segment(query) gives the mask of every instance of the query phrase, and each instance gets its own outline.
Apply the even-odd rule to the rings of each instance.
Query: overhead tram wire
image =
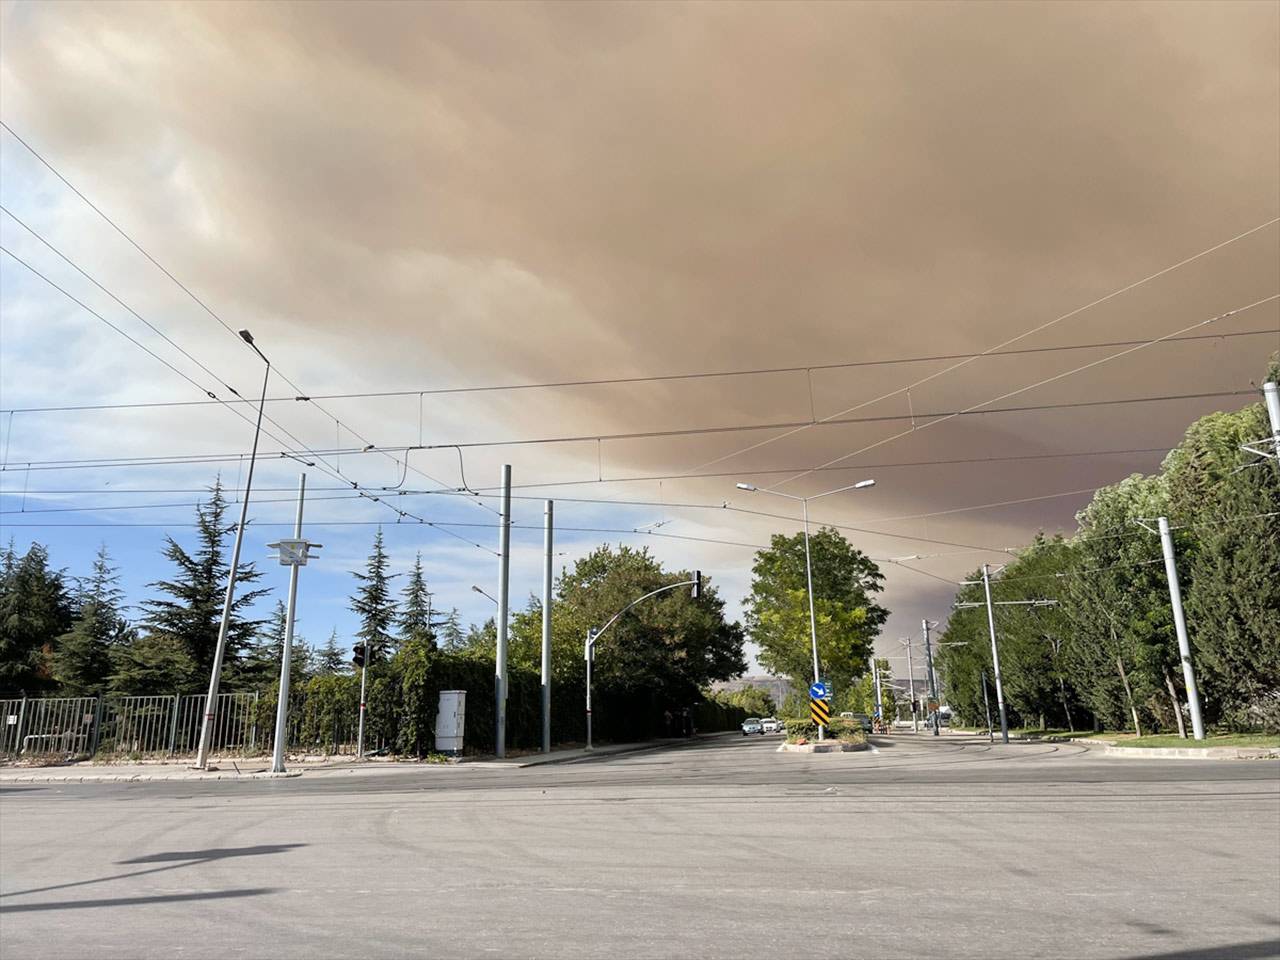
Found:
[[[951,413],[929,420],[917,427],[914,422],[911,428],[882,439],[773,484],[774,488],[812,474],[819,468],[834,466],[870,450],[961,416],[991,412],[997,409],[983,410],[990,404],[1011,398],[1165,341],[1188,331],[1247,311],[1280,299],[1280,292],[1191,324],[1165,336],[1153,338],[1140,344],[1053,376],[1038,381]]]
[[[136,250],[158,269],[225,330],[239,343],[243,344],[237,332],[227,323],[204,301],[137,242],[125,230],[73,184],[48,160],[26,140],[4,121],[0,119],[0,125],[12,136],[46,168],[96,213]],[[340,431],[344,428],[366,446],[374,446],[369,440],[346,424],[319,404],[313,402],[314,408],[332,420]],[[272,371],[301,396],[307,396],[300,386],[273,364]],[[437,484],[444,484],[441,480],[410,466],[406,457],[405,470],[412,469],[416,473]],[[497,512],[483,504],[477,505],[490,512]],[[399,461],[387,455],[400,467]]]
[[[1037,454],[860,464],[853,467],[826,468],[833,472],[880,469],[1065,459],[1117,455],[1167,454],[1172,446],[1069,452],[1058,454]],[[626,476],[584,480],[553,480],[511,485],[513,489],[537,489],[621,483],[648,482],[681,479],[711,479],[740,476],[741,470],[723,473]],[[111,488],[38,489],[30,491],[33,495],[96,493],[118,494],[197,493],[205,491],[207,487],[168,487],[164,488]],[[753,475],[796,473],[797,468],[775,468],[767,470],[753,470]],[[455,487],[413,491],[419,493],[456,494],[463,492]],[[482,495],[496,491],[498,486],[470,486],[472,494]],[[317,492],[349,489],[348,484],[337,487],[312,487]],[[280,488],[258,487],[265,492],[287,492],[295,488]],[[225,487],[227,491],[234,492],[236,488]],[[540,496],[530,499],[544,499]]]
[[[920,363],[983,356],[979,354],[944,354],[938,355],[780,367],[594,379],[378,391],[368,391],[267,397],[266,403],[294,403],[302,401],[403,398],[411,397],[629,384],[753,376],[874,366]],[[47,413],[145,409],[183,408],[213,405],[217,400],[171,400],[30,407],[0,408],[0,413]],[[1139,345],[1142,341],[1106,341],[1004,351],[988,356],[1011,356]],[[1250,330],[1169,338],[1165,343],[1182,343],[1209,340],[1215,341],[1253,336],[1280,335],[1280,328]],[[253,403],[237,394],[237,400],[228,402]],[[717,474],[734,477],[742,471]],[[181,347],[169,340],[176,349],[185,354]],[[33,232],[46,246],[48,241]],[[82,273],[77,265],[68,260],[73,267]],[[186,354],[195,364],[200,362]]]
[[[58,291],[87,312],[102,322],[207,395],[216,399],[216,394],[165,359],[88,305],[57,283],[6,248],[0,245],[0,250],[22,265],[33,274]],[[302,448],[301,452],[296,450],[281,451],[276,455],[309,463],[329,475],[332,479],[344,481],[355,490],[359,491],[359,485],[325,462],[324,458],[309,448],[287,429],[272,418],[266,417],[270,422]],[[171,458],[158,462],[144,458],[131,462],[135,465],[169,465],[181,462]],[[252,419],[243,411],[224,401],[219,401],[235,415],[246,422],[253,423]],[[442,530],[447,534],[489,553],[494,552],[490,549],[448,530]],[[396,511],[401,519],[410,517],[420,523],[431,525],[430,522],[397,509],[386,505]],[[286,448],[288,444],[265,427],[262,431],[269,437]],[[365,497],[381,503],[383,498],[359,492],[359,496]],[[92,466],[99,467],[124,465],[98,462]],[[11,468],[6,464],[0,468],[0,472],[18,469],[16,464]],[[135,312],[112,294],[114,299],[136,316]],[[65,464],[60,467],[52,467],[49,469],[65,469],[69,466]],[[214,461],[197,459],[193,462],[218,462]],[[31,468],[28,464],[25,468],[29,474]],[[153,326],[139,316],[149,327]],[[428,477],[437,483],[441,481]],[[237,455],[242,459],[244,454]]]
[[[996,345],[978,354],[969,356],[950,366],[876,398],[859,403],[833,414],[832,417],[841,417],[855,411],[904,393],[909,396],[910,390],[957,370],[979,359],[995,355],[1004,348],[1097,306],[1204,257],[1216,251],[1280,222],[1280,216],[1269,220],[1125,286]],[[700,470],[778,441],[815,425],[811,423],[695,466],[693,470]]]
[[[380,447],[325,448],[319,451],[303,448],[312,456],[351,456],[377,453],[486,448],[496,447],[665,438],[775,429],[790,422],[769,423],[642,431],[608,434],[595,434],[429,444],[387,445]],[[979,416],[1184,400],[1247,396],[1254,396],[1256,389],[1162,395],[952,411],[940,411],[915,414],[916,419],[927,417],[947,419],[959,416]],[[82,465],[90,467],[164,464],[168,463],[225,461],[237,459],[241,454],[230,454],[225,456],[203,455],[169,458],[96,458],[84,460],[31,461],[31,469],[70,469]],[[832,426],[910,420],[909,414],[827,420],[823,425]],[[952,462],[983,462],[984,457]],[[442,491],[463,489],[442,484]],[[283,454],[268,452],[259,456],[269,457]],[[536,486],[557,486],[554,482]],[[656,480],[664,477],[635,478]],[[823,468],[810,468],[811,473]]]

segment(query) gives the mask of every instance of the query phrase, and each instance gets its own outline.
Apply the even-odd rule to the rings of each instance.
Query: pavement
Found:
[[[265,780],[5,785],[0,787],[0,954],[7,958],[158,957],[594,957],[1107,958],[1159,960],[1280,957],[1280,763],[1108,758],[1079,744],[989,744],[984,737],[873,736],[874,751],[821,755],[779,753],[777,737],[721,738],[660,749],[527,768],[461,764],[414,771]]]
[[[191,759],[124,763],[100,763],[88,760],[42,765],[0,764],[0,783],[62,783],[188,781],[262,779],[325,775],[368,775],[421,773],[437,770],[448,764],[374,759],[359,760],[346,756],[287,760],[285,773],[271,772],[269,758],[261,756],[248,758],[214,758],[206,770],[194,769]],[[525,753],[500,759],[490,756],[459,758],[456,762],[481,767],[504,769],[582,762],[598,758],[679,746],[688,742],[687,738],[672,738],[630,743],[597,745],[591,749],[576,747],[556,749],[548,753]],[[702,741],[739,734],[735,732],[700,735]]]

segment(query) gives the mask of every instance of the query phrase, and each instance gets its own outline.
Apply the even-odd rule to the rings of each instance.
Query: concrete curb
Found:
[[[1254,747],[1129,747],[1117,745],[1116,741],[1099,738],[1039,737],[1018,736],[1010,738],[1028,742],[1069,743],[1098,748],[1102,756],[1128,757],[1139,759],[1193,759],[1238,760],[1274,759],[1280,758],[1280,748]]]
[[[870,743],[866,742],[855,744],[836,741],[823,741],[825,742],[800,744],[783,743],[778,747],[777,752],[808,754],[834,754],[865,751],[872,749]]]
[[[0,777],[0,786],[10,783],[100,783],[123,782],[181,781],[281,779],[300,777],[303,771],[237,773],[232,771],[219,771],[208,773],[192,772],[183,773],[131,774],[98,774],[64,773],[36,774],[10,777]]]
[[[1107,744],[1102,751],[1104,756],[1119,757],[1131,757],[1147,759],[1193,759],[1238,760],[1275,759],[1280,758],[1280,748],[1209,747],[1203,748],[1175,748],[1123,747]]]

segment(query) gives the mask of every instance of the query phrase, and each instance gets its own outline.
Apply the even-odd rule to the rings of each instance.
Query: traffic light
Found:
[[[362,667],[365,665],[366,649],[366,644],[360,643],[353,646],[353,655],[352,662],[355,667]]]
[[[694,571],[694,582],[692,590],[692,595],[693,599],[700,599],[702,595],[702,579],[701,570]]]

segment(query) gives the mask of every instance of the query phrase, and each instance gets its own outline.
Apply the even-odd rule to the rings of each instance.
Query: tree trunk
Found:
[[[1122,658],[1117,656],[1117,665],[1119,670],[1119,674],[1123,684],[1129,704],[1135,729],[1136,735],[1141,738],[1142,734],[1137,710],[1133,700],[1131,689],[1126,675]]]
[[[1059,679],[1061,696],[1069,731],[1073,733],[1075,732],[1073,721],[1069,709],[1064,680],[1060,674]]]
[[[1178,728],[1180,738],[1187,739],[1187,735],[1180,704],[1173,681],[1166,666],[1163,671],[1166,684],[1173,708]]]

